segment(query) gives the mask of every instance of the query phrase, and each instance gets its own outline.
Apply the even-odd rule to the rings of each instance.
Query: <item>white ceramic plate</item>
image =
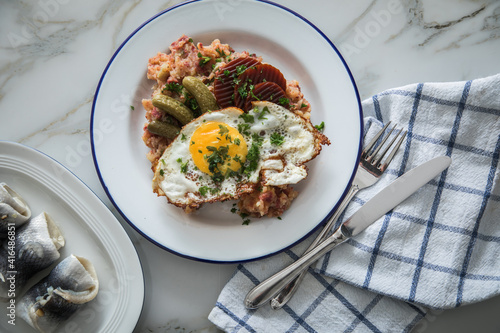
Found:
[[[66,245],[60,250],[61,256],[58,262],[71,254],[87,258],[94,264],[100,283],[100,289],[97,297],[59,326],[58,332],[74,331],[78,328],[86,332],[132,332],[140,316],[144,300],[144,284],[142,268],[137,254],[133,245],[119,222],[93,192],[68,170],[49,157],[31,148],[12,142],[0,141],[0,182],[5,182],[23,197],[29,205],[34,217],[44,211],[52,217],[61,230],[66,240]],[[22,318],[16,318],[14,327],[8,321],[6,305],[1,308],[0,332],[35,332]],[[31,278],[24,291],[49,273],[55,264]],[[17,297],[22,294],[24,290],[16,290]]]
[[[265,257],[283,250],[303,239],[331,214],[333,208],[345,194],[358,161],[362,131],[362,120],[360,102],[355,84],[347,66],[334,46],[318,29],[300,15],[275,4],[259,1],[224,2],[207,0],[183,3],[157,15],[145,23],[129,36],[112,57],[101,78],[95,96],[91,118],[92,146],[96,168],[101,181],[112,202],[128,222],[149,240],[161,247],[184,257],[212,262],[240,262]],[[309,177],[295,187],[301,192],[281,219],[269,218],[255,219],[247,226],[243,226],[241,218],[230,212],[231,203],[219,203],[205,206],[195,213],[187,215],[180,209],[168,204],[164,197],[157,197],[151,190],[152,170],[145,156],[148,150],[141,139],[145,121],[141,100],[150,97],[153,82],[146,79],[147,60],[159,51],[167,52],[170,44],[184,34],[206,44],[217,38],[233,47],[237,51],[247,50],[262,56],[263,60],[279,68],[287,79],[298,79],[305,97],[312,103],[312,124],[326,123],[325,132],[333,144],[323,148],[322,154],[308,164]]]

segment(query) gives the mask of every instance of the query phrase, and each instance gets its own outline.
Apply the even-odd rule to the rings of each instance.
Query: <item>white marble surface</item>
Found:
[[[144,239],[127,225],[112,206],[98,179],[91,156],[89,133],[91,106],[96,86],[104,68],[117,47],[133,30],[150,17],[180,1],[95,1],[59,0],[20,1],[0,0],[0,140],[16,141],[35,148],[51,156],[66,166],[88,185],[107,205],[122,223],[134,242],[143,264],[146,286],[146,296],[143,314],[134,332],[218,332],[206,318],[220,291],[234,269],[235,265],[218,265],[189,261],[162,250]],[[464,80],[500,73],[500,2],[492,0],[356,0],[349,1],[333,0],[279,0],[277,2],[303,15],[325,33],[341,50],[354,76],[362,99],[389,88],[416,82]],[[432,314],[413,331],[427,333],[448,331],[461,332],[479,331],[486,332],[500,332],[500,320],[497,314],[500,304],[500,297],[470,306]],[[241,0],[220,0],[222,5],[235,7]]]

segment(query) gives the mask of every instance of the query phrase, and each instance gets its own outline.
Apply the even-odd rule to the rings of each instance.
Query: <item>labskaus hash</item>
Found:
[[[153,191],[187,212],[197,209],[204,203],[237,199],[239,211],[242,216],[281,216],[298,194],[291,186],[308,176],[305,163],[320,154],[322,145],[331,143],[309,120],[311,107],[301,92],[297,81],[285,79],[277,68],[263,62],[261,57],[245,52],[236,52],[229,46],[216,39],[208,47],[200,43],[195,44],[191,38],[183,36],[170,45],[170,53],[159,53],[149,60],[147,76],[155,82],[151,99],[143,100],[147,121],[144,128],[143,141],[151,149],[148,155],[154,172]]]

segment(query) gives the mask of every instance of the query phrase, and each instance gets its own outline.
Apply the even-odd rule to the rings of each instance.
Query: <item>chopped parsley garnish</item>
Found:
[[[287,106],[290,104],[290,100],[288,98],[282,97],[281,99],[280,97],[278,102],[280,105]]]
[[[227,161],[230,161],[231,157],[228,154],[229,146],[221,146],[218,148],[211,146],[207,146],[206,149],[213,153],[204,156],[209,164],[209,171],[213,174],[212,179],[215,182],[220,182],[224,180],[224,177],[220,171],[218,167],[219,164],[222,165]]]
[[[166,91],[171,91],[180,94],[182,93],[183,87],[181,84],[174,82],[170,83],[167,83],[162,90],[162,94],[163,93]]]
[[[256,100],[260,101],[260,98],[254,94],[254,90],[255,86],[254,85],[250,85],[249,88],[249,92],[250,96]]]
[[[209,192],[213,195],[220,191],[218,188],[211,188],[207,186],[203,186],[199,188],[199,191],[202,196],[207,196],[205,195]]]
[[[275,145],[280,146],[282,145],[284,141],[284,137],[280,134],[276,132],[272,134],[271,133],[270,140],[271,144]]]
[[[325,124],[323,120],[321,123],[321,124],[313,126],[319,131],[322,132],[324,131]]]
[[[233,158],[233,160],[241,164],[241,157],[239,155],[235,155]]]
[[[247,86],[247,82],[245,82],[240,86],[238,87],[238,91],[239,95],[243,98],[246,98],[248,95]]]
[[[180,169],[181,169],[181,173],[186,173],[187,171],[187,167],[188,161],[187,161],[184,163],[182,163],[182,159],[178,157],[177,162],[181,164]]]
[[[204,197],[206,194],[207,196],[208,186],[203,186],[201,187],[200,188],[200,194]]]
[[[308,105],[304,103],[302,103],[301,106],[301,108],[307,107]]]
[[[238,87],[238,91],[239,95],[243,98],[248,98],[246,97],[250,96],[256,99],[256,100],[260,100],[254,93],[253,91],[255,87],[252,83],[251,85],[252,80],[248,79],[243,84]],[[234,79],[235,84],[238,84],[237,79]]]
[[[254,116],[247,113],[244,113],[240,115],[239,118],[241,118],[247,123],[254,123]]]
[[[216,48],[216,52],[218,53],[220,57],[224,57],[226,56],[225,52],[221,50],[218,48]]]
[[[244,72],[247,68],[247,66],[243,64],[244,65],[236,66],[236,76],[238,76]]]
[[[212,175],[212,179],[215,183],[219,183],[223,181],[224,179],[224,175],[220,172],[218,172]]]
[[[164,174],[164,170],[162,169],[161,168],[159,172],[162,177]]]
[[[187,171],[187,166],[188,162],[186,161],[185,163],[181,165],[181,173],[186,173]]]
[[[219,125],[221,124],[218,125],[220,129],[219,134],[222,136],[227,133],[229,133],[229,131],[227,127],[223,125]]]
[[[250,129],[250,125],[246,124],[238,124],[238,130],[241,134],[246,135],[250,135],[250,132],[248,130]]]
[[[131,110],[135,110],[135,107],[132,105],[130,106]]]
[[[264,142],[264,138],[257,134],[258,133],[253,133],[252,135],[252,139],[254,143],[258,145],[259,147],[262,146],[263,140]]]
[[[211,57],[205,56],[202,55],[201,52],[198,52],[198,58],[200,59],[199,62],[199,66],[201,67],[208,63],[211,59]]]
[[[193,39],[191,38],[190,37],[188,41],[191,43],[193,43]]]
[[[208,192],[208,188],[207,186],[203,186],[199,188],[199,191],[202,196],[206,196],[207,190]]]
[[[185,98],[185,100],[184,104],[193,111],[195,116],[197,117],[197,116],[201,115],[201,111],[199,107],[198,103],[194,97],[190,94],[184,94]]]
[[[241,142],[239,138],[235,138],[234,140],[234,144],[238,145],[239,146]]]
[[[259,120],[266,119],[268,119],[264,116],[267,111],[267,113],[271,113],[270,112],[267,106],[265,106],[259,114],[258,117]],[[256,109],[255,111],[257,111]]]
[[[181,135],[181,141],[185,141],[187,138],[183,132]]]
[[[260,153],[259,149],[259,145],[257,143],[253,142],[251,147],[248,151],[247,156],[247,160],[249,163],[247,167],[246,165],[245,172],[248,173],[257,169]]]
[[[250,221],[251,223],[250,219],[247,218],[249,215],[245,213],[240,213],[241,218],[243,219],[243,223],[241,224],[245,225],[249,225]]]
[[[239,178],[237,179],[241,180],[241,175],[237,172],[231,169],[227,169],[226,171],[225,178],[229,178],[234,177]],[[230,163],[227,164],[230,165]]]

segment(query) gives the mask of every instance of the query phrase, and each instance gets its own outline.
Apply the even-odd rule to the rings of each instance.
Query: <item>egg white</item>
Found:
[[[244,112],[237,108],[232,107],[204,114],[187,124],[181,129],[180,133],[165,150],[156,167],[153,183],[153,190],[160,195],[165,195],[171,203],[184,208],[189,207],[196,208],[203,203],[225,200],[238,197],[243,185],[261,183],[265,185],[278,185],[295,184],[307,177],[307,170],[304,164],[316,156],[321,148],[317,134],[311,123],[283,107],[269,102],[254,102],[254,108],[247,114],[253,116],[253,122],[249,122],[247,117],[240,117]],[[238,129],[238,125],[246,126],[246,131],[241,131],[249,149],[254,143],[254,137],[259,136],[259,148],[260,156],[256,170],[247,173],[239,180],[235,177],[227,177],[221,182],[216,184],[209,175],[196,168],[189,150],[192,133],[204,123],[211,121],[221,122]],[[281,144],[277,145],[270,137],[277,132],[283,139]],[[204,190],[200,194],[200,187]]]

